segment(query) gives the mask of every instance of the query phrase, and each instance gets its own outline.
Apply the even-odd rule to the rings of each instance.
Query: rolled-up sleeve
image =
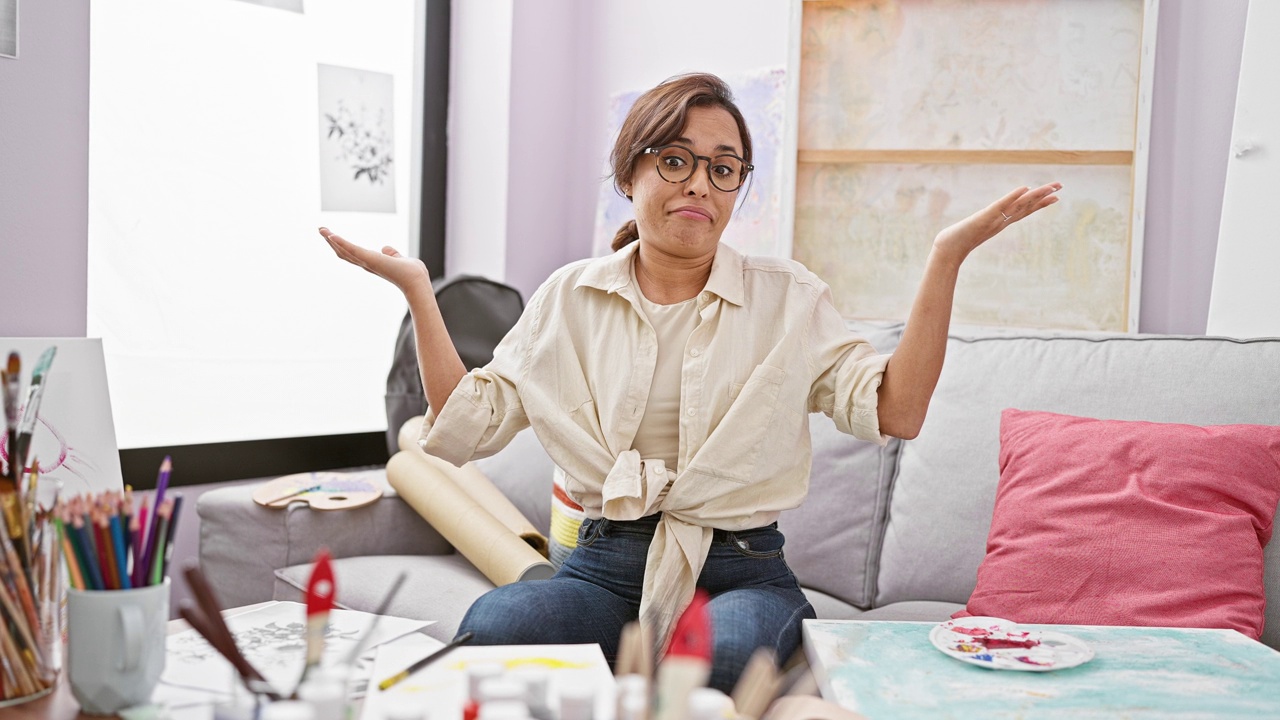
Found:
[[[809,412],[823,412],[833,419],[838,430],[863,440],[883,445],[890,439],[880,432],[878,420],[878,389],[891,355],[877,353],[871,344],[851,332],[832,302],[829,288],[824,285],[818,294],[806,337],[809,366],[814,378],[809,397]]]

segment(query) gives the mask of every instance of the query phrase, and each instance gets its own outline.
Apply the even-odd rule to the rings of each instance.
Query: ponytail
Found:
[[[639,238],[636,220],[630,220],[623,224],[616,234],[611,244],[611,249],[615,251],[619,250]]]

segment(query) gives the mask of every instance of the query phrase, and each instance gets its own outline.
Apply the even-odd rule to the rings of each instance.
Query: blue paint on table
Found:
[[[930,642],[929,633],[936,623],[805,620],[804,645],[825,698],[876,720],[883,718],[987,718],[1010,717],[1046,718],[1157,717],[1161,718],[1280,717],[1280,653],[1232,630],[1216,630],[1060,625],[1019,625],[1022,629],[1060,631],[1079,638],[1095,650],[1095,658],[1074,668],[1041,673],[992,670],[964,663],[940,653]]]

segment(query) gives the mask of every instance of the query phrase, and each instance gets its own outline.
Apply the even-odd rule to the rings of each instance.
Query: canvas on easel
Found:
[[[114,427],[101,338],[0,338],[0,357],[7,358],[11,352],[18,352],[22,363],[22,390],[19,397],[25,400],[32,373],[41,354],[51,347],[57,347],[53,360],[42,380],[44,388],[27,459],[38,466],[42,482],[52,480],[60,481],[63,496],[123,489],[122,474]],[[6,441],[2,449],[7,464],[9,452]]]

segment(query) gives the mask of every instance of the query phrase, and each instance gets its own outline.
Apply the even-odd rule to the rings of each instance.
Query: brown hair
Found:
[[[692,73],[669,78],[641,95],[630,109],[622,125],[610,156],[614,188],[622,195],[630,199],[627,189],[631,187],[637,160],[646,148],[669,143],[677,138],[686,125],[688,110],[693,107],[720,107],[729,112],[737,124],[743,145],[743,159],[750,164],[752,160],[752,141],[744,117],[735,103],[729,86],[717,76],[706,73]],[[636,221],[628,220],[617,232],[611,246],[614,252],[639,238]]]

